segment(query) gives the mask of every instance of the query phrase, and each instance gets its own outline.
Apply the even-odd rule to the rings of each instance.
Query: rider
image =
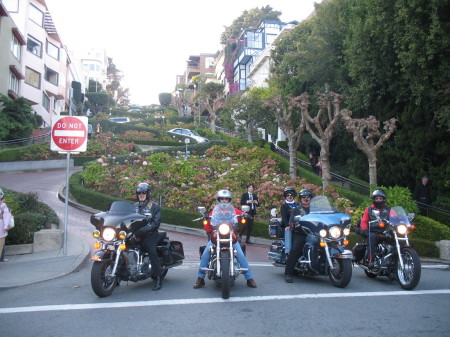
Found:
[[[295,216],[299,215],[303,216],[309,214],[310,210],[310,203],[313,196],[312,192],[307,189],[302,189],[299,193],[300,205],[298,206],[292,211],[289,223],[290,230],[293,231],[292,240],[292,247],[286,263],[285,272],[285,280],[288,284],[293,282],[292,274],[293,275],[295,266],[298,260],[302,254],[305,243],[306,235],[301,229],[299,225],[295,226],[294,220]]]
[[[289,225],[289,220],[292,212],[298,205],[294,199],[297,194],[295,188],[291,187],[286,187],[283,192],[283,194],[285,201],[280,209],[282,220],[281,226],[284,232],[285,242],[285,255],[289,254],[292,244],[292,233],[291,229]]]
[[[386,205],[387,198],[385,192],[380,189],[376,189],[372,194],[372,200],[373,204],[365,209],[361,221],[361,234],[368,239],[368,265],[371,269],[374,265],[374,255],[375,249],[378,242],[377,234],[381,234],[384,230],[379,227],[376,227],[370,230],[369,222],[378,219],[377,215],[374,213],[375,209],[379,211],[379,218],[383,220],[388,220],[390,216],[395,216],[395,211]]]
[[[161,207],[155,202],[150,200],[150,186],[146,183],[140,183],[136,189],[136,195],[139,201],[135,204],[136,208],[136,212],[147,216],[146,220],[147,224],[136,231],[135,235],[142,238],[142,246],[149,254],[152,270],[152,275],[154,276],[155,282],[153,288],[154,292],[162,288],[162,283],[161,274],[162,270],[157,253],[158,230],[161,220]]]
[[[231,191],[226,190],[220,190],[217,194],[217,203],[214,207],[211,213],[211,222],[212,226],[218,225],[221,221],[213,221],[221,215],[227,212],[232,212],[234,224],[232,225],[237,225],[237,215],[242,214],[240,210],[234,208],[231,203],[232,199]],[[246,268],[249,270],[244,275],[248,286],[252,288],[257,288],[256,284],[253,278],[251,269],[238,241],[232,246],[236,251],[236,257],[242,268]],[[204,277],[207,275],[201,270],[208,267],[208,262],[211,256],[210,251],[210,247],[212,243],[210,239],[201,257],[197,280],[194,285],[194,289],[200,288],[205,285]]]

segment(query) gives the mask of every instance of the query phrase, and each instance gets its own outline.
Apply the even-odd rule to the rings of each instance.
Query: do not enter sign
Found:
[[[82,152],[86,151],[87,145],[87,129],[88,117],[62,116],[53,121],[52,125],[51,140],[51,150],[56,151],[71,151]]]

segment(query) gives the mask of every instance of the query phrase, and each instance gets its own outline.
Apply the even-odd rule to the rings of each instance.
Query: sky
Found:
[[[314,10],[314,2],[319,3],[323,0],[227,0],[219,2],[208,0],[177,0],[173,1],[161,0],[45,0],[63,44],[71,51],[86,50],[93,48],[104,48],[116,67],[123,72],[122,87],[129,88],[131,103],[142,105],[159,104],[158,95],[163,92],[173,92],[176,84],[176,75],[183,74],[189,55],[198,55],[202,53],[214,53],[222,49],[220,42],[220,36],[228,26],[246,10],[269,5],[274,9],[282,12],[281,18],[282,22],[302,21]]]

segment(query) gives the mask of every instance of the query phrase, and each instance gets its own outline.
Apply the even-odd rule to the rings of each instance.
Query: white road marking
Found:
[[[450,289],[440,289],[438,290],[406,291],[377,292],[334,293],[314,294],[282,295],[252,296],[246,297],[233,297],[226,300],[219,298],[202,298],[180,299],[149,301],[124,302],[106,303],[69,304],[61,305],[35,306],[11,308],[0,308],[0,314],[22,313],[29,312],[61,311],[82,310],[105,309],[141,307],[181,305],[202,304],[208,304],[228,302],[273,301],[271,300],[293,300],[329,298],[375,297],[384,296],[404,296],[431,295],[450,294]]]

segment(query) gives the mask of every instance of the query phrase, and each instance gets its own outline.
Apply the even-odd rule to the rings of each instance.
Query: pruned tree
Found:
[[[306,129],[311,136],[320,146],[320,159],[322,167],[322,173],[323,187],[330,186],[332,179],[331,175],[330,154],[330,145],[336,125],[340,118],[340,105],[343,99],[341,95],[333,92],[325,94],[318,93],[318,103],[319,109],[316,115],[313,118],[309,112],[309,107],[310,103],[309,98],[309,94],[305,93],[301,94],[300,97],[302,113],[306,125]]]
[[[263,107],[268,109],[275,117],[279,127],[283,131],[286,136],[288,144],[290,161],[290,166],[289,170],[290,176],[294,178],[297,177],[297,171],[296,167],[297,157],[297,149],[299,146],[305,130],[305,122],[301,112],[301,96],[294,97],[293,95],[287,95],[284,102],[280,94],[263,102]]]
[[[221,108],[224,101],[225,101],[224,86],[221,84],[213,82],[210,82],[203,85],[202,90],[198,97],[198,101],[201,107],[203,107],[208,111],[209,117],[209,126],[212,133],[216,133],[216,127],[217,111]]]
[[[370,115],[369,117],[357,119],[351,117],[352,112],[344,108],[340,113],[347,130],[353,134],[353,139],[357,147],[367,156],[369,168],[369,183],[374,186],[377,185],[377,152],[389,139],[396,130],[397,129],[396,120],[395,118],[391,118],[383,123],[385,132],[383,133],[379,130],[380,126],[380,122],[374,116]]]

